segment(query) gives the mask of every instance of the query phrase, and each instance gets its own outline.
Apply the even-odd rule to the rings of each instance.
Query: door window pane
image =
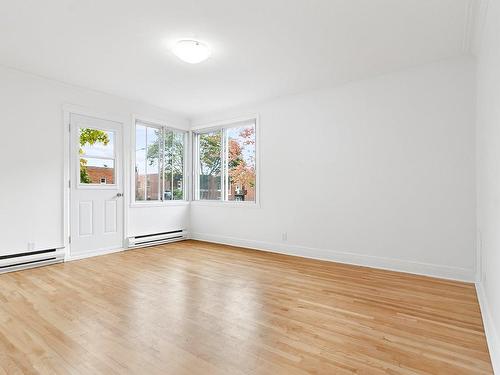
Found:
[[[222,200],[221,187],[222,147],[222,130],[217,130],[212,132],[199,134],[198,140],[199,140],[198,148],[199,152],[199,199],[204,200]]]
[[[114,160],[110,159],[89,158],[81,157],[80,160],[80,183],[85,184],[115,184],[115,173]]]
[[[80,142],[81,152],[85,155],[91,156],[93,157],[114,158],[114,133],[111,131],[107,131],[98,129],[88,128],[80,128]]]
[[[251,125],[228,128],[226,132],[227,136],[227,173],[226,177],[227,195],[227,200],[232,201],[255,201],[255,188],[256,184],[255,161],[255,125]]]
[[[114,137],[114,132],[110,131],[92,128],[79,128],[79,156],[80,184],[115,184]]]

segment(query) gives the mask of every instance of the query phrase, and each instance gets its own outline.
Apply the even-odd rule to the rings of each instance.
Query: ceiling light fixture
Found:
[[[173,53],[179,58],[184,61],[188,63],[193,64],[199,63],[206,60],[210,55],[210,50],[207,45],[199,41],[195,40],[181,40],[176,43],[173,49]]]

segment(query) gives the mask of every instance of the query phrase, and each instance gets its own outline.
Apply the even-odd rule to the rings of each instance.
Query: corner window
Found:
[[[180,200],[185,200],[185,180],[184,175],[186,132],[169,128],[165,126],[136,121],[135,128],[135,202],[158,202]]]
[[[205,130],[198,130],[194,132],[194,154],[196,179],[195,184],[195,199],[201,201],[256,202],[257,183],[256,158],[256,119],[251,119]]]

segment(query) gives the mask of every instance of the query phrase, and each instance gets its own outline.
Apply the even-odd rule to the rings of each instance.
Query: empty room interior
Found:
[[[0,182],[0,375],[35,374],[301,375],[312,374],[500,374],[500,0],[99,0],[0,0]]]

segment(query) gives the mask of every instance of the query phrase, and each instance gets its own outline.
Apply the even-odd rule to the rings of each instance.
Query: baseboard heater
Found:
[[[0,273],[10,272],[57,263],[64,261],[64,250],[55,248],[53,249],[39,250],[28,252],[4,255],[0,255]]]
[[[152,246],[160,244],[172,242],[179,241],[187,239],[187,231],[181,229],[167,232],[157,233],[145,235],[141,235],[130,237],[128,239],[128,248],[141,247]]]

